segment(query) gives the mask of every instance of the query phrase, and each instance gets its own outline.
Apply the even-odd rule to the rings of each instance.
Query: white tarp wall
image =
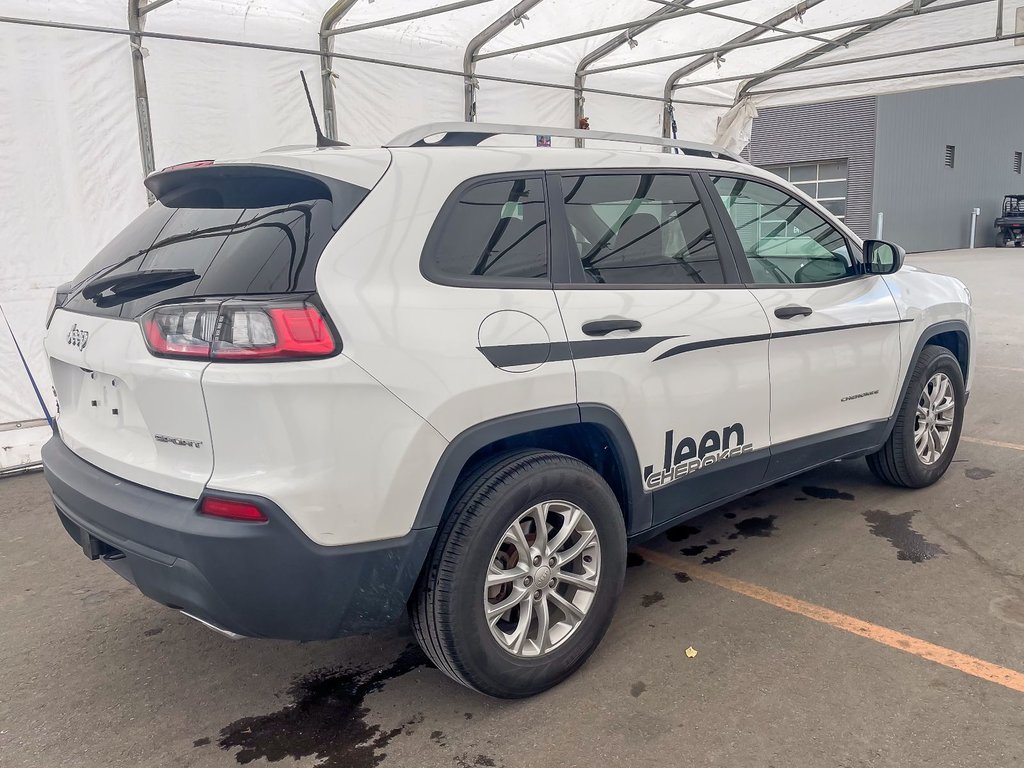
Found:
[[[41,342],[52,288],[76,275],[84,262],[146,206],[133,88],[129,37],[108,32],[32,27],[0,19],[0,230],[0,305],[12,331],[0,320],[0,470],[35,460],[50,428],[36,424],[55,406]],[[660,22],[635,34],[635,46],[623,45],[591,65],[585,87],[641,95],[642,99],[587,92],[584,109],[593,129],[660,135],[665,81],[689,64],[674,95],[679,137],[743,148],[757,106],[830,99],[1024,74],[1024,36],[1024,0],[920,0],[921,14],[884,25],[844,47],[835,47],[813,61],[869,60],[775,77],[744,90],[750,79],[851,32],[849,28],[818,32],[811,38],[787,34],[872,19],[915,5],[912,0],[805,0],[779,32],[754,26],[793,9],[798,0],[673,0],[677,6],[733,17],[693,14]],[[244,155],[277,145],[310,142],[313,134],[297,74],[304,69],[320,110],[320,59],[315,55],[146,37],[144,44],[156,168],[190,160]],[[333,65],[339,136],[354,143],[379,143],[416,123],[463,118],[462,77],[335,58]],[[573,75],[582,58],[621,32],[617,30],[479,61],[478,120],[573,126]],[[144,31],[318,50],[320,24],[331,0],[173,0],[146,15]],[[332,47],[339,53],[461,72],[467,42],[516,4],[514,0],[491,0],[439,15],[335,36]],[[480,50],[485,54],[641,19],[667,6],[671,0],[539,0],[523,23],[507,27]],[[127,0],[0,0],[0,16],[127,29]],[[337,24],[343,28],[432,8],[453,0],[359,0]],[[969,46],[941,48],[994,37],[1000,5],[1004,40]],[[545,82],[562,88],[491,81],[486,76]],[[19,344],[44,403],[40,404],[14,342]],[[888,53],[932,46],[931,52],[893,58]],[[750,31],[763,43],[729,48]],[[910,78],[892,76],[939,69],[960,70]],[[825,86],[840,81],[881,77],[887,80]],[[713,61],[705,54],[723,48]]]

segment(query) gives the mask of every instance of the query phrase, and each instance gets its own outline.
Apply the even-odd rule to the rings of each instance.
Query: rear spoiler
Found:
[[[332,206],[337,213],[351,212],[367,194],[369,190],[344,181],[294,169],[273,165],[227,163],[229,164],[187,164],[152,173],[145,180],[144,185],[163,205],[173,208],[216,208],[249,209],[282,206],[313,200],[323,200],[345,204]],[[341,220],[335,221],[335,230],[342,224],[345,216],[341,216]]]

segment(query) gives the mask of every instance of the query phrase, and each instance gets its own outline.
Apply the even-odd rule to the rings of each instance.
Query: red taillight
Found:
[[[288,299],[251,300],[240,299],[218,302],[200,302],[159,306],[140,318],[146,342],[152,354],[160,356],[207,359],[217,361],[274,361],[319,358],[333,355],[337,349],[334,336],[325,318],[315,306],[300,300]]]
[[[326,322],[318,310],[309,304],[299,307],[251,307],[229,310],[225,327],[221,336],[213,343],[212,356],[213,360],[262,359],[286,359],[320,357],[332,354],[335,349],[334,339]]]
[[[269,518],[255,505],[248,502],[210,497],[203,497],[200,506],[200,513],[207,515],[232,520],[254,522],[266,522]]]
[[[179,334],[169,333],[167,327],[160,322],[163,317],[152,316],[145,318],[142,324],[142,330],[145,335],[145,342],[153,353],[165,356],[200,357],[210,357],[210,342],[203,339]]]

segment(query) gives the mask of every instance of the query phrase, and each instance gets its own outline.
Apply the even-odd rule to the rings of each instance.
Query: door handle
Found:
[[[634,332],[641,329],[642,325],[641,321],[623,318],[610,318],[585,322],[582,326],[583,333],[589,336],[604,336],[613,331],[623,330]]]
[[[782,319],[791,319],[800,316],[808,316],[812,314],[812,309],[808,307],[795,305],[788,305],[775,309],[774,313],[777,318]]]

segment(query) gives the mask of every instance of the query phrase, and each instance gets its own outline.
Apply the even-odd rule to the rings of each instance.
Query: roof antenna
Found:
[[[329,138],[322,133],[304,73],[300,69],[300,75],[313,121],[317,139],[316,146],[320,148],[335,146],[350,146],[348,143],[341,141]]]

